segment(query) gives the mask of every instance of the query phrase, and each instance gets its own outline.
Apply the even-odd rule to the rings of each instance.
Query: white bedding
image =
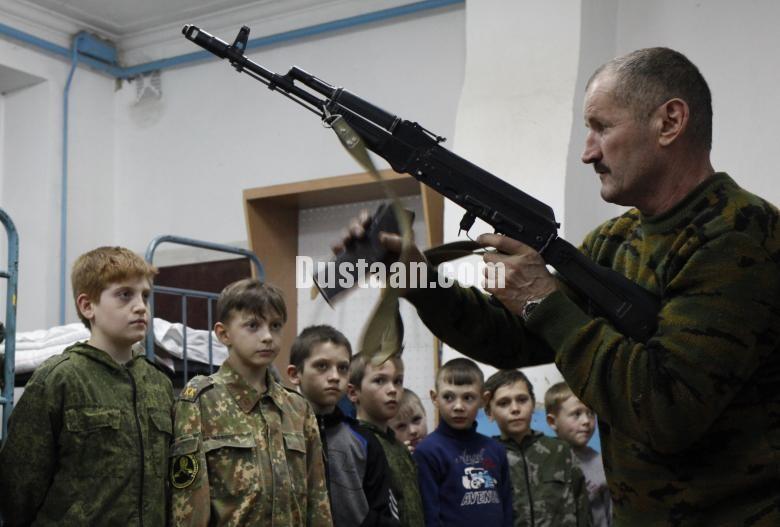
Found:
[[[43,330],[16,333],[15,367],[16,373],[28,373],[33,371],[49,357],[59,354],[67,347],[79,341],[87,340],[90,334],[83,324],[75,323]],[[183,359],[183,324],[173,323],[155,317],[153,327],[156,345],[165,350],[158,357],[173,371],[172,357]],[[208,364],[208,334],[212,333],[213,364],[220,366],[227,356],[227,348],[219,342],[213,332],[187,327],[187,359]],[[5,345],[0,343],[0,354],[4,353]]]

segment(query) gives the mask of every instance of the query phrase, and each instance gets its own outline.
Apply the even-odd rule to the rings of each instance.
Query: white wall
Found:
[[[780,41],[777,24],[780,19],[780,3],[770,0],[757,0],[750,2],[733,2],[726,0],[695,1],[659,0],[651,3],[638,0],[621,0],[618,14],[617,53],[621,54],[638,48],[662,45],[679,50],[696,64],[709,84],[713,99],[713,165],[716,170],[726,171],[741,185],[775,204],[780,204],[780,187],[775,183],[776,171],[773,154],[777,148],[777,124],[780,120],[780,69],[776,56]]]
[[[241,191],[247,188],[363,171],[343,150],[333,133],[322,128],[316,117],[248,77],[239,75],[225,62],[213,62],[162,72],[163,97],[135,106],[135,85],[126,83],[116,92],[114,80],[79,67],[71,87],[70,194],[68,268],[78,254],[102,244],[120,244],[142,253],[153,236],[168,233],[227,243],[246,243]],[[295,64],[445,136],[451,136],[463,71],[463,9],[454,8],[270,48],[250,55],[253,60],[282,73]],[[63,61],[0,38],[0,63],[46,79],[46,83],[5,96],[1,205],[19,226],[21,243],[19,330],[28,330],[56,325],[59,281],[59,186],[61,155],[62,95],[69,65]],[[77,320],[68,299],[67,323]],[[234,35],[219,35],[231,41]]]
[[[5,40],[0,40],[0,64],[40,78],[42,83],[4,95],[2,181],[0,205],[10,214],[18,229],[20,240],[20,271],[18,317],[18,329],[22,331],[51,326],[58,322],[59,282],[59,251],[62,105],[62,97],[69,65],[60,60]],[[95,246],[113,242],[113,204],[108,190],[113,172],[113,80],[80,67],[74,77],[71,90],[70,177],[68,266],[80,252]],[[67,302],[70,312],[69,321],[75,321],[75,310]]]
[[[164,233],[230,243],[247,239],[241,195],[242,189],[354,173],[363,171],[342,148],[334,134],[321,126],[316,116],[245,75],[239,75],[225,62],[210,62],[197,66],[162,72],[163,98],[143,109],[132,106],[136,88],[125,84],[116,96],[117,151],[115,199],[118,210],[144,210],[131,221],[116,218],[116,240],[136,250],[142,250],[153,236]],[[387,110],[420,123],[444,136],[451,136],[463,73],[463,9],[455,9],[283,45],[249,54],[250,59],[282,74],[294,64],[333,84],[340,85]],[[218,36],[232,41],[233,34]]]

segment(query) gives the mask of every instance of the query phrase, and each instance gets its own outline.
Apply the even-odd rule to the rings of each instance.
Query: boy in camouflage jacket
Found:
[[[397,413],[400,398],[403,392],[404,365],[399,355],[394,355],[381,364],[375,364],[361,352],[353,357],[350,367],[348,390],[348,396],[357,408],[357,417],[360,423],[374,434],[381,444],[390,468],[391,508],[403,527],[422,527],[424,523],[424,514],[418,483],[418,474],[417,467],[406,446],[396,439],[393,431],[388,423]]]
[[[186,386],[174,406],[174,435],[170,481],[173,488],[172,525],[202,526],[213,525],[332,526],[319,433],[312,409],[300,395],[285,388],[272,378],[269,367],[280,350],[281,331],[286,319],[286,308],[280,289],[253,279],[245,279],[226,286],[217,302],[218,321],[214,329],[218,337],[229,349],[229,357],[214,375],[194,377]]]
[[[497,423],[501,433],[499,440],[506,448],[513,488],[514,527],[591,527],[591,516],[584,476],[576,464],[570,446],[560,439],[548,437],[531,429],[530,425],[535,403],[533,388],[526,376],[520,370],[500,370],[485,381],[485,411],[489,418]]]
[[[545,394],[545,408],[548,424],[560,439],[564,440],[571,446],[575,460],[585,477],[593,523],[593,527],[610,527],[612,523],[612,515],[611,498],[605,476],[601,453],[587,445],[595,432],[596,418],[594,412],[578,399],[564,381],[551,386]]]
[[[0,507],[7,526],[28,525],[160,526],[165,524],[167,505],[166,475],[171,428],[172,387],[169,378],[149,362],[142,353],[133,353],[132,346],[144,338],[148,322],[147,300],[155,270],[134,253],[120,247],[101,247],[78,257],[71,273],[73,292],[80,319],[92,331],[89,340],[69,347],[60,355],[50,358],[35,371],[11,417],[8,438],[0,453]]]

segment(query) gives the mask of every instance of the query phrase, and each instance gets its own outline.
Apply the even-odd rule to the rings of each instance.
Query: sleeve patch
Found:
[[[195,481],[200,468],[198,460],[193,454],[184,454],[176,457],[171,465],[170,481],[172,486],[177,489],[184,489],[192,485]]]

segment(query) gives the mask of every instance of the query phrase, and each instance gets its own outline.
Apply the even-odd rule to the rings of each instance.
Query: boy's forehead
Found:
[[[566,399],[561,403],[561,409],[568,411],[572,410],[578,407],[582,407],[587,408],[585,404],[574,395],[572,394]]]
[[[283,318],[275,310],[268,308],[270,309],[258,310],[242,309],[232,310],[229,314],[229,319],[246,320],[256,319],[263,320],[270,320]]]
[[[527,384],[521,380],[519,380],[509,384],[503,385],[497,388],[494,397],[508,396],[512,396],[522,394],[530,395]]]
[[[375,365],[370,362],[366,365],[366,375],[381,373],[391,375],[403,374],[404,372],[403,364],[392,360],[388,360],[379,365]]]
[[[149,278],[142,276],[136,276],[134,277],[128,277],[113,281],[107,284],[104,290],[110,290],[127,287],[138,289],[151,289],[151,282]]]
[[[475,383],[463,384],[458,385],[448,382],[444,380],[440,380],[438,384],[438,389],[439,393],[451,392],[452,393],[463,393],[472,392],[478,394],[480,393],[482,387],[479,383]]]
[[[328,341],[324,342],[319,342],[313,345],[310,353],[306,361],[307,362],[324,359],[335,360],[350,360],[350,354],[346,346]]]

